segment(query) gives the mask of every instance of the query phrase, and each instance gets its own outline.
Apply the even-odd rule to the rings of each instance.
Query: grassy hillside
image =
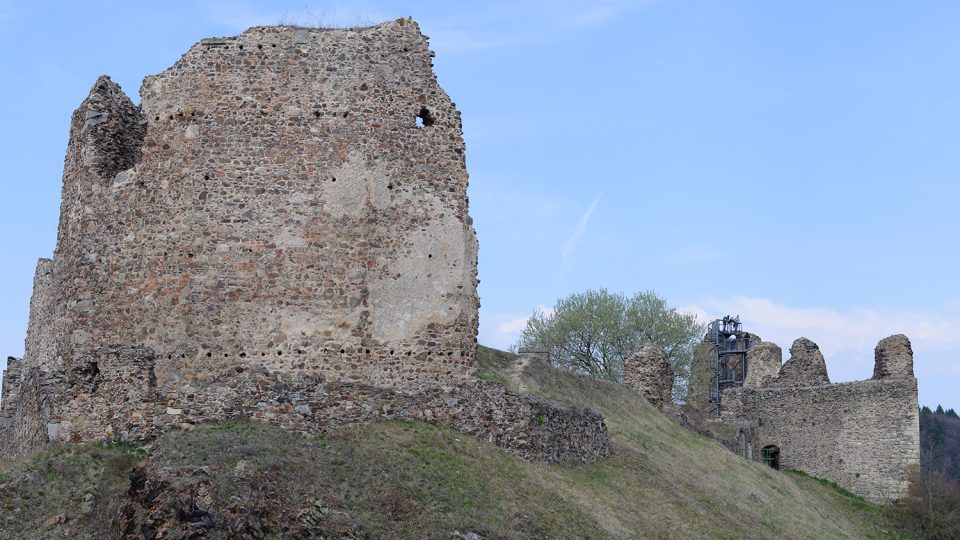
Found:
[[[522,375],[522,382],[533,392],[552,399],[594,408],[606,416],[611,437],[611,457],[596,463],[546,466],[527,463],[492,445],[447,429],[421,423],[387,422],[313,438],[303,438],[245,420],[168,433],[149,450],[147,461],[153,469],[198,471],[210,479],[208,488],[193,489],[197,495],[187,510],[177,490],[192,489],[184,474],[148,496],[169,506],[187,522],[206,522],[220,532],[210,537],[326,538],[448,538],[453,531],[474,531],[487,538],[742,538],[880,538],[896,536],[879,508],[813,478],[750,463],[667,419],[632,391],[613,384],[593,381],[533,364]],[[0,464],[0,528],[11,538],[117,537],[130,471],[142,456],[132,449],[71,446],[45,451],[27,462]],[[509,372],[513,356],[481,347],[479,377],[517,385],[517,377]],[[189,533],[190,524],[167,533],[169,537]]]

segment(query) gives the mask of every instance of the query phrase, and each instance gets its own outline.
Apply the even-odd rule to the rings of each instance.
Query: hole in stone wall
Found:
[[[241,44],[242,45],[238,45],[238,48],[241,50],[245,47]]]
[[[343,354],[345,353],[345,349],[340,349],[340,353]]]
[[[317,118],[319,118],[321,115],[320,111],[313,111],[313,115]]]
[[[282,355],[282,351],[277,351],[277,355],[280,356]]]
[[[93,361],[94,362],[89,362],[81,369],[81,373],[86,388],[88,392],[92,393],[97,391],[101,379],[100,375],[101,375],[97,362]]]
[[[332,182],[336,182],[338,180],[334,177],[332,178],[331,179]]]
[[[263,48],[262,44],[258,44],[257,47],[258,49],[262,49]]]
[[[211,352],[207,352],[206,355],[208,358],[213,356]]]
[[[421,128],[428,127],[434,124],[434,119],[430,111],[426,107],[422,107],[416,117],[416,125]]]

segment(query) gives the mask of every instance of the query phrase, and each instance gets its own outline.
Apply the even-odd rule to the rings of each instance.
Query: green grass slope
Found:
[[[452,531],[474,531],[486,538],[896,538],[881,509],[806,475],[776,471],[743,459],[666,418],[635,393],[618,385],[594,381],[534,364],[522,376],[529,390],[544,397],[596,409],[606,417],[611,437],[611,457],[592,464],[541,465],[525,462],[490,444],[448,429],[417,422],[387,422],[306,439],[278,429],[244,420],[167,433],[150,449],[147,458],[153,467],[202,467],[211,477],[210,506],[218,511],[219,537],[307,538],[321,530],[326,538],[449,538]],[[0,526],[5,538],[120,537],[117,514],[122,505],[130,471],[141,456],[126,447],[69,446],[45,451],[25,462],[0,464]],[[508,371],[513,355],[481,347],[479,377],[516,384]]]

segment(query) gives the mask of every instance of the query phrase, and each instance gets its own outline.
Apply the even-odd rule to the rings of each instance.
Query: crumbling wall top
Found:
[[[624,366],[623,383],[637,391],[658,409],[663,410],[672,404],[672,392],[675,373],[664,352],[660,347],[652,344],[645,344],[635,351],[625,359]]]
[[[802,336],[794,341],[790,349],[791,357],[782,367],[778,376],[774,382],[773,386],[812,386],[830,384],[829,378],[824,358],[816,343]]]
[[[881,379],[891,377],[914,377],[912,345],[906,335],[898,334],[883,338],[875,348],[875,362],[874,379]]]
[[[769,386],[779,375],[782,364],[782,349],[773,342],[759,342],[747,350],[747,371],[744,386],[750,388],[758,388]]]

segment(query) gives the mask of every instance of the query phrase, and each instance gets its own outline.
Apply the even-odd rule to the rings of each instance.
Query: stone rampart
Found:
[[[144,347],[105,348],[81,359],[68,370],[68,395],[63,396],[61,416],[70,420],[47,425],[52,439],[61,441],[122,440],[141,442],[151,440],[167,429],[241,416],[272,424],[295,432],[310,434],[386,419],[422,420],[452,427],[495,444],[526,459],[549,462],[592,461],[609,453],[607,431],[602,416],[590,410],[562,407],[531,396],[509,393],[501,383],[470,380],[447,386],[426,383],[390,388],[341,381],[327,382],[320,375],[296,375],[245,362],[226,364],[202,377],[161,385],[152,373],[158,359]]]

